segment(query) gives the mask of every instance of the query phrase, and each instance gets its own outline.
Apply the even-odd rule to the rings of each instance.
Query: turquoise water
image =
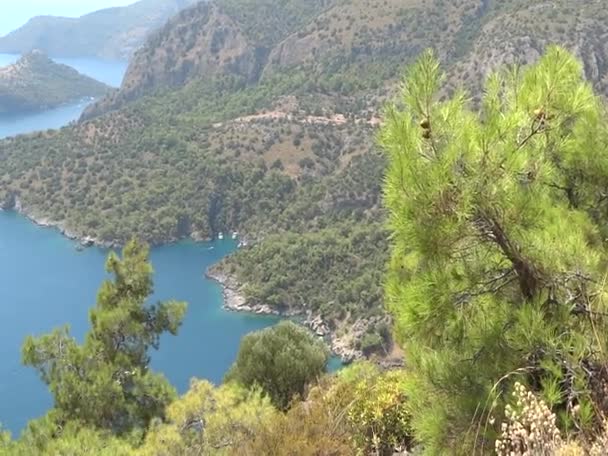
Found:
[[[107,252],[93,247],[77,253],[76,244],[52,229],[41,228],[14,213],[0,211],[0,423],[15,434],[19,433],[28,420],[43,415],[52,404],[50,395],[33,370],[20,366],[20,347],[27,334],[43,334],[60,325],[69,324],[75,337],[82,339],[88,328],[88,309],[95,304],[97,290],[104,278],[104,263]],[[218,383],[235,357],[241,337],[247,333],[273,324],[277,319],[225,312],[221,308],[221,287],[203,277],[205,269],[236,249],[233,240],[201,244],[186,242],[154,249],[151,256],[156,272],[154,300],[171,299],[186,300],[189,304],[188,313],[178,337],[163,337],[160,351],[152,353],[152,368],[164,373],[180,392],[187,390],[191,377],[206,378]],[[53,110],[31,115],[0,118],[0,137],[63,126],[79,117],[86,104],[78,103]],[[98,79],[117,85],[126,69],[126,64],[71,59],[65,62]],[[0,65],[11,63],[17,56],[0,55]]]
[[[29,420],[43,415],[52,405],[50,394],[32,369],[20,365],[20,347],[27,334],[44,334],[58,326],[69,324],[75,337],[82,339],[88,328],[88,309],[95,304],[97,290],[104,278],[104,262],[108,252],[94,247],[78,253],[75,244],[52,229],[39,227],[17,214],[0,211],[0,423],[16,436]],[[188,313],[177,337],[167,336],[162,338],[160,351],[152,353],[152,368],[165,374],[181,393],[186,392],[191,377],[206,378],[217,383],[234,360],[242,335],[276,323],[276,318],[230,313],[222,310],[221,287],[203,277],[204,270],[235,249],[234,241],[226,240],[212,243],[185,242],[153,249],[151,257],[156,272],[154,300],[173,299],[184,300],[189,303]],[[26,116],[0,117],[0,138],[13,135],[63,126],[79,117],[86,104],[78,103],[53,110]],[[74,66],[81,72],[113,85],[118,85],[127,65],[120,62],[102,62],[84,59],[61,61]],[[0,66],[12,63],[18,56],[0,55]],[[329,364],[330,371],[339,368],[342,364],[335,357]]]
[[[67,239],[52,229],[38,227],[19,215],[9,212],[0,212],[0,420],[6,428],[17,434],[30,419],[43,415],[52,404],[50,395],[33,370],[20,365],[20,346],[26,336],[43,334],[58,326],[69,324],[75,337],[82,339],[88,328],[88,309],[95,304],[96,292],[105,276],[104,265],[107,252],[96,247],[77,252],[76,243]],[[204,278],[204,270],[235,249],[235,242],[228,240],[209,243],[185,242],[153,249],[151,259],[155,269],[155,293],[152,301],[168,299],[186,300],[189,304],[188,313],[177,337],[169,336],[163,337],[159,351],[152,353],[152,368],[165,374],[181,393],[186,391],[192,377],[205,378],[218,383],[235,358],[241,337],[249,332],[263,328],[275,323],[277,318],[254,316],[227,312],[221,309],[222,298],[221,289],[217,284]]]

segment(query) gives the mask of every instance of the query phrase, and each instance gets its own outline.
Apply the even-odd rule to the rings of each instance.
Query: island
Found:
[[[111,91],[110,87],[94,79],[84,75],[69,66],[57,63],[52,60],[40,51],[32,51],[22,57],[14,64],[0,68],[0,115],[6,115],[47,110],[84,98],[101,96]]]

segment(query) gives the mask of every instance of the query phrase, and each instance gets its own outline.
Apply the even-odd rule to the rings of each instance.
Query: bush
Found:
[[[318,378],[325,370],[329,356],[329,352],[322,342],[314,337],[305,329],[289,321],[284,321],[274,327],[251,334],[243,338],[236,361],[226,376],[226,381],[235,381],[247,387],[259,386],[271,399],[276,406],[281,409],[287,409],[294,396],[304,396],[306,386]]]

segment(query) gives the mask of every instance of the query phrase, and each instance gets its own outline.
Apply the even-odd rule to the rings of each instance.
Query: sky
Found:
[[[79,16],[100,9],[115,6],[124,6],[135,2],[135,0],[0,0],[0,35],[3,35],[17,28],[25,23],[31,16],[42,15]]]

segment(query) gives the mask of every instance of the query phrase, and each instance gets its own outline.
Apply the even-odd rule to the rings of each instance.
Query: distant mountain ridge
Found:
[[[86,97],[95,97],[103,95],[112,89],[104,84],[80,73],[67,65],[59,64],[53,61],[40,51],[34,51],[20,58],[15,64],[0,68],[0,114],[8,114],[26,112],[39,111],[56,107],[60,105]]]
[[[103,9],[75,18],[51,16],[38,16],[31,19],[20,28],[0,38],[0,53],[24,54],[37,49],[53,57],[93,57],[111,60],[127,60],[135,50],[141,46],[150,32],[163,25],[165,21],[182,9],[194,4],[199,0],[141,0],[129,6]]]

